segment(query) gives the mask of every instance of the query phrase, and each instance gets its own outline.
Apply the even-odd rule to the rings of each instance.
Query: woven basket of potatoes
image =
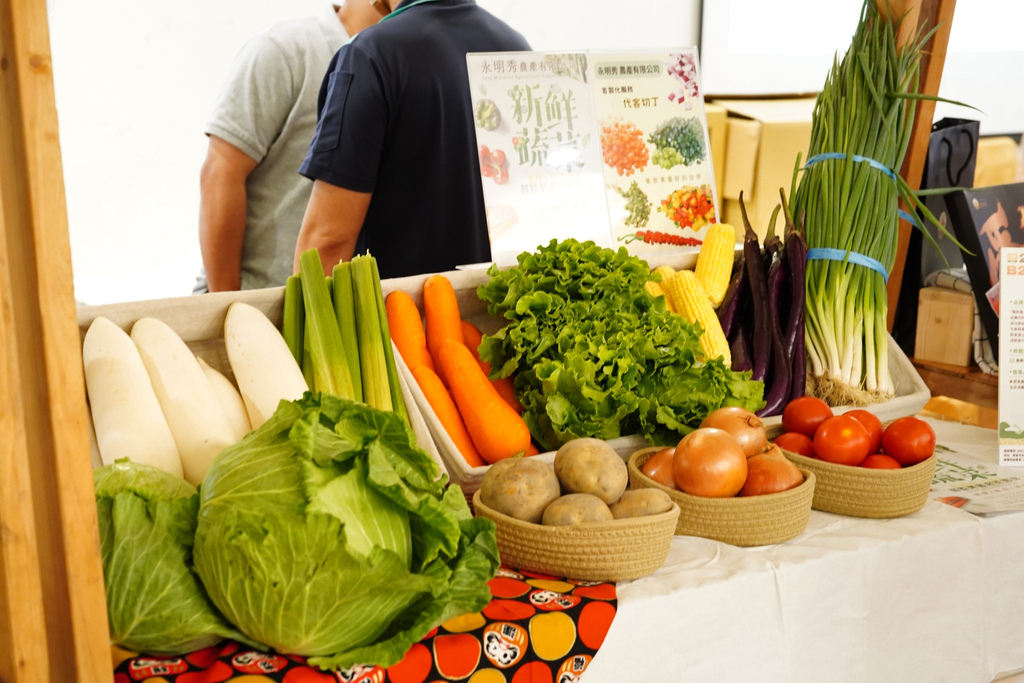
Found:
[[[580,580],[617,581],[639,578],[657,570],[664,562],[674,535],[679,508],[665,492],[654,489],[627,490],[629,475],[625,462],[608,443],[598,439],[582,438],[569,441],[558,450],[552,464],[531,458],[508,458],[490,466],[473,498],[476,514],[496,522],[498,546],[502,562],[512,567]]]

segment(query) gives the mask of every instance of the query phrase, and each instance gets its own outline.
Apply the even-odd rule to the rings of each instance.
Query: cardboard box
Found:
[[[972,335],[974,320],[974,300],[972,294],[942,287],[925,287],[920,290],[914,353],[915,359],[965,367],[971,365],[972,351]]]
[[[805,160],[810,139],[811,123],[815,98],[793,99],[733,100],[714,100],[713,104],[725,109],[727,113],[727,136],[723,184],[718,187],[722,209],[722,221],[733,225],[741,236],[743,226],[739,202],[741,191],[751,223],[761,239],[765,237],[773,208],[780,203],[779,189],[783,188],[789,195],[798,154]]]
[[[1018,180],[1020,152],[1018,145],[1011,136],[993,136],[978,139],[976,168],[974,181],[972,186],[977,188],[994,186],[1012,183]]]
[[[721,197],[724,185],[728,131],[728,121],[727,112],[724,107],[709,102],[704,105],[708,131],[710,153],[717,196]]]

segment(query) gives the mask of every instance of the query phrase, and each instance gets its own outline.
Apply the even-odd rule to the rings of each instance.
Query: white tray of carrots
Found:
[[[540,453],[530,436],[514,394],[511,378],[490,380],[488,363],[480,360],[476,350],[484,333],[494,334],[502,322],[489,316],[484,303],[476,297],[476,288],[490,279],[483,270],[464,270],[382,281],[391,338],[399,352],[396,365],[429,429],[452,482],[471,500],[490,464],[521,453],[552,463],[555,452]],[[649,445],[643,437],[629,436],[608,442],[624,458],[637,449]]]

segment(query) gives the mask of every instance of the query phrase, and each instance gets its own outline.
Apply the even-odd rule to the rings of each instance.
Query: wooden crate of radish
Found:
[[[156,466],[198,485],[217,452],[241,440],[249,431],[260,426],[276,409],[280,400],[300,399],[305,390],[314,386],[312,359],[307,359],[306,373],[282,334],[286,299],[284,287],[79,308],[78,315],[90,409],[93,443],[93,462],[96,467],[124,458]],[[395,371],[393,384],[386,378],[377,384],[400,400],[418,444],[442,467],[442,462],[429,430],[402,377]],[[384,346],[373,356],[386,364]],[[323,351],[314,343],[315,353]]]

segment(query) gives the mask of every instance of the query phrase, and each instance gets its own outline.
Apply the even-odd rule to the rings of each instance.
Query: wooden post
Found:
[[[940,27],[924,47],[921,66],[919,89],[920,94],[938,95],[955,5],[955,0],[905,0],[902,4],[905,11],[909,11],[904,27],[903,39],[911,37],[909,30],[923,25],[927,31],[936,26]],[[909,147],[900,174],[913,190],[919,190],[928,149],[935,107],[935,102],[918,100]],[[887,313],[887,326],[891,333],[904,272],[906,256],[912,230],[916,229],[904,220],[900,220],[896,259],[887,287],[888,308]],[[903,210],[914,213],[911,207],[903,206]],[[892,6],[901,4],[893,1]],[[883,6],[886,0],[879,0]]]
[[[87,410],[76,312],[45,0],[0,0],[0,521],[0,678],[7,683],[42,683],[46,681],[109,681],[113,678],[92,483]]]

